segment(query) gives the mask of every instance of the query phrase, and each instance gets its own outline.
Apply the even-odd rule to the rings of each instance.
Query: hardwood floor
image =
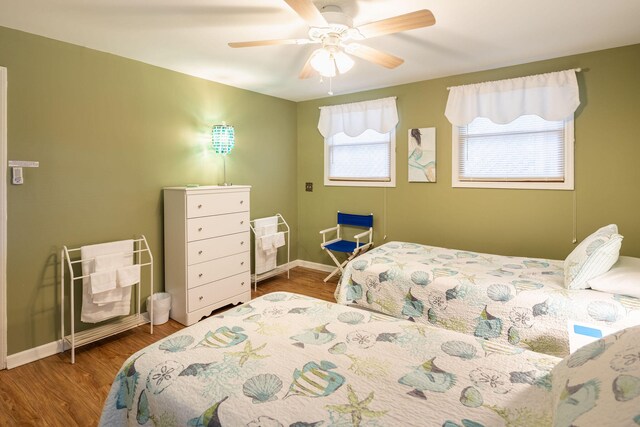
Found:
[[[154,326],[154,335],[148,334],[148,326],[142,326],[114,337],[82,347],[76,351],[76,364],[71,366],[69,352],[56,355],[10,370],[0,371],[0,426],[92,426],[98,423],[104,401],[110,389],[113,379],[125,360],[136,351],[183,328],[181,324],[171,320],[163,325]],[[333,293],[337,283],[335,279],[326,284],[322,281],[327,273],[301,268],[296,268],[290,271],[290,280],[283,274],[259,283],[257,292],[251,293],[254,297],[277,291],[287,291],[311,296],[329,301],[334,301]]]

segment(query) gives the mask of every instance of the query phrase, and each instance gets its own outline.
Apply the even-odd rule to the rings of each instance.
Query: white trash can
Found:
[[[153,294],[153,325],[158,325],[166,323],[168,320],[171,307],[171,294],[163,292]],[[147,307],[148,313],[150,309],[151,296],[146,299]]]

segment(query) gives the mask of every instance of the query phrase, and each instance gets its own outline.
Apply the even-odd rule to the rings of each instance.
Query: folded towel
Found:
[[[110,271],[114,271],[118,268],[128,264],[125,261],[125,257],[124,253],[116,253],[114,254],[100,255],[95,257],[94,264],[94,271],[97,272]]]
[[[136,284],[140,282],[140,264],[136,264],[126,267],[122,267],[117,269],[117,285],[119,288],[123,288],[131,286]]]
[[[97,272],[95,269],[96,259],[103,256],[112,255],[119,255],[117,256],[98,259],[99,267],[105,268],[105,263],[110,263],[113,258],[121,258],[122,264],[116,267],[124,267],[133,264],[133,257],[132,252],[134,247],[132,239],[102,244],[85,246],[81,247],[81,260],[90,260],[90,262],[82,262],[82,272],[83,276],[89,276],[83,280],[83,287],[81,321],[87,323],[96,323],[117,316],[130,314],[131,306],[130,300],[131,296],[131,288],[119,288],[94,295],[91,292],[90,274]],[[97,297],[97,301],[103,302],[94,302],[94,297]],[[116,300],[112,302],[109,300]]]
[[[285,233],[283,232],[279,232],[277,233],[276,233],[273,244],[273,247],[276,248],[276,249],[285,245]]]
[[[111,290],[91,295],[92,302],[98,306],[102,307],[108,304],[121,302],[126,296],[125,291],[129,291],[130,294],[130,289],[120,288],[116,288]]]
[[[266,250],[261,241],[261,237],[275,234],[278,228],[278,216],[273,216],[271,217],[261,218],[254,220],[255,242],[255,273],[260,274],[271,270],[275,268],[277,262],[275,250],[272,249]],[[273,244],[269,244],[270,248]]]
[[[277,248],[284,246],[285,242],[284,237],[284,232],[278,232],[278,233],[267,235],[259,238],[260,246],[265,253],[272,254],[276,253]]]
[[[101,293],[112,290],[116,288],[116,270],[107,271],[92,273],[90,274],[90,278],[91,292],[92,296]]]

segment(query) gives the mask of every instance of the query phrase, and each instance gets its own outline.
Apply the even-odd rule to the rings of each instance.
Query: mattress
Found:
[[[426,426],[500,426],[505,425],[538,426],[551,424],[551,370],[559,359],[432,326],[289,293],[279,292],[261,297],[180,331],[132,355],[117,374],[102,413],[101,426],[131,425],[240,426]]]
[[[413,243],[391,242],[374,249],[349,262],[335,292],[336,301],[342,304],[351,304],[422,324],[430,324],[471,335],[481,339],[519,347],[560,357],[569,354],[568,320],[607,327],[617,330],[640,323],[640,299],[590,290],[568,290],[563,285],[563,261],[503,256],[427,246]]]

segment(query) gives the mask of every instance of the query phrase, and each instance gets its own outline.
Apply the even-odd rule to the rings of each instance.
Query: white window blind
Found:
[[[479,117],[467,125],[458,127],[458,179],[461,183],[465,181],[534,182],[565,182],[566,174],[567,125],[573,127],[572,120],[549,121],[534,115],[524,115],[507,124],[496,124],[488,119]]]
[[[391,140],[392,132],[380,133],[369,128],[357,137],[351,137],[342,132],[326,139],[326,147],[328,151],[328,174],[327,178],[331,181],[377,181],[386,182],[391,181]]]

